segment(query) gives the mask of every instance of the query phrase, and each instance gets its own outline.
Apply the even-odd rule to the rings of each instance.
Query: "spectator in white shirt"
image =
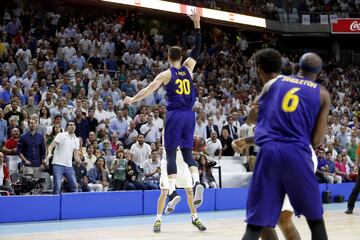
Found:
[[[63,51],[64,57],[64,61],[69,62],[70,62],[72,57],[76,54],[76,50],[75,49],[72,45],[72,44],[71,40],[67,40],[67,46],[66,46],[62,49]]]
[[[217,155],[220,160],[222,156],[222,146],[221,141],[217,138],[218,136],[216,132],[214,130],[211,134],[211,137],[206,140],[206,152],[208,155],[209,156],[213,158]]]
[[[204,139],[206,139],[206,124],[202,123],[201,118],[202,117],[198,116],[196,118],[196,122],[194,134],[195,136],[202,137]]]
[[[161,136],[158,127],[153,124],[153,117],[152,115],[148,115],[147,118],[147,123],[143,125],[140,127],[140,131],[145,137],[145,142],[150,144],[152,143],[156,143],[156,144],[160,143],[160,140]]]
[[[32,55],[30,50],[28,49],[26,44],[24,44],[26,43],[22,44],[22,48],[19,48],[15,55],[15,58],[18,58],[20,54],[23,54],[24,55],[24,59],[27,64],[29,64],[30,63],[32,59]]]
[[[154,119],[153,120],[154,125],[158,127],[159,131],[161,132],[164,126],[163,121],[159,116],[159,111],[157,108],[153,110]]]
[[[150,145],[144,142],[145,139],[143,134],[139,134],[137,138],[137,142],[131,146],[131,147],[130,151],[133,157],[133,159],[132,160],[137,164],[141,166],[142,166],[145,161],[149,158],[151,153],[151,149]]]
[[[159,189],[159,184],[161,171],[160,166],[159,155],[157,150],[152,150],[151,155],[151,159],[146,160],[143,165],[144,172],[145,176],[144,183],[147,187],[148,190],[152,190]]]

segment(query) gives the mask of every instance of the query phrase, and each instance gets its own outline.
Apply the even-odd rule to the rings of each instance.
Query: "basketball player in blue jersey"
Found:
[[[265,84],[261,95],[258,101],[259,107],[255,137],[255,143],[261,147],[257,159],[253,177],[251,183],[247,206],[247,220],[248,224],[243,239],[259,239],[263,227],[274,227],[278,221],[285,194],[288,194],[291,203],[297,215],[303,214],[306,218],[312,234],[312,239],[327,239],[324,221],[322,217],[323,211],[317,182],[313,172],[314,164],[311,159],[310,142],[314,148],[321,144],[325,134],[330,103],[330,96],[326,89],[313,81],[321,70],[322,62],[320,57],[312,53],[305,54],[300,60],[300,70],[298,76],[287,77],[283,76],[278,77],[281,65],[281,55],[274,49],[265,49],[258,52],[255,57],[255,62],[259,79]],[[254,139],[242,139],[247,144],[252,144]],[[239,146],[244,143],[238,142]]]
[[[195,126],[195,114],[192,110],[195,102],[195,91],[192,78],[192,73],[199,55],[201,46],[200,15],[198,11],[192,11],[193,14],[190,17],[194,24],[195,30],[195,44],[189,56],[181,66],[182,56],[182,49],[178,47],[170,47],[168,51],[169,61],[171,65],[170,69],[162,72],[144,89],[140,91],[137,95],[131,98],[126,96],[123,103],[132,103],[141,100],[155,91],[164,83],[167,95],[167,112],[165,117],[164,142],[167,159],[167,169],[169,181],[169,202],[166,207],[165,212],[170,213],[174,210],[176,205],[181,199],[175,190],[177,169],[176,164],[176,148],[180,146],[183,158],[189,167],[194,183],[194,198],[193,202],[196,209],[202,204],[204,187],[200,184],[197,164],[192,155],[193,142]]]

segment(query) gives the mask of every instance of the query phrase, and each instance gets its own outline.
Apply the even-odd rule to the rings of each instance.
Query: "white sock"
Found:
[[[199,177],[199,173],[197,172],[193,173],[195,172],[191,173],[194,184],[197,182],[200,182]]]
[[[169,195],[170,195],[175,191],[176,179],[169,179]]]
[[[156,217],[156,222],[157,220],[161,221],[162,214],[157,214]]]
[[[193,221],[194,220],[197,218],[198,218],[197,213],[195,213],[191,215]]]

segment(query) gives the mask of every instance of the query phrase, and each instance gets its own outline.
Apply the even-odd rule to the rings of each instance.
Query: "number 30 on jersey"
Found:
[[[187,79],[178,79],[174,83],[178,85],[178,89],[175,92],[180,95],[184,95],[182,94],[189,95],[190,93],[190,81]]]
[[[299,88],[292,88],[286,93],[282,101],[282,110],[285,112],[294,112],[297,108],[299,101],[299,95],[298,97],[295,93],[301,89]]]

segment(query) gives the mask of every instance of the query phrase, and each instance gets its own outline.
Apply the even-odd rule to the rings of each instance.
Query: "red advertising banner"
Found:
[[[339,18],[336,23],[331,23],[331,32],[334,34],[360,34],[360,18]]]

